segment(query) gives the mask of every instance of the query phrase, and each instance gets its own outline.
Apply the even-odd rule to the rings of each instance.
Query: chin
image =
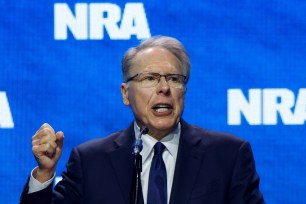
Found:
[[[174,128],[176,126],[177,122],[173,120],[159,120],[159,121],[152,123],[152,125],[154,128],[154,129],[162,131],[170,130]]]

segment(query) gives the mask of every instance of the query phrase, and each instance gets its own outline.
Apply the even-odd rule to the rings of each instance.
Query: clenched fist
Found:
[[[39,129],[32,138],[32,151],[38,164],[38,168],[34,169],[33,175],[36,179],[42,183],[50,179],[54,175],[56,168],[57,163],[61,155],[62,151],[64,135],[61,131],[55,133],[54,129],[50,125],[45,122]]]

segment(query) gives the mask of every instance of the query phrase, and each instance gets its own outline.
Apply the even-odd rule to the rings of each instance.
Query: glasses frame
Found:
[[[158,73],[150,72],[146,72],[142,73],[138,73],[133,76],[130,77],[124,82],[127,83],[130,81],[132,81],[136,79],[136,77],[137,77],[143,74],[148,74],[157,75],[155,76],[159,75],[159,79],[157,84],[153,86],[149,86],[151,87],[155,87],[160,81],[161,77],[164,77],[169,86],[173,87],[174,88],[182,88],[180,87],[174,87],[168,84],[170,83],[168,83],[169,79],[167,79],[171,76],[178,76],[183,77],[183,85],[182,83],[183,87],[186,83],[187,76],[179,74],[169,74],[163,75]],[[143,87],[146,88],[150,88],[148,87]],[[137,81],[141,82],[140,80]]]

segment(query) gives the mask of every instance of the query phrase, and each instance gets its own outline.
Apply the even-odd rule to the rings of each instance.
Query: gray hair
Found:
[[[141,42],[138,46],[128,49],[122,59],[122,68],[123,80],[126,81],[128,77],[129,71],[132,67],[133,63],[133,60],[137,54],[137,53],[148,48],[156,47],[160,47],[165,49],[177,57],[181,64],[181,68],[183,72],[183,74],[187,77],[186,82],[187,83],[189,79],[190,73],[190,60],[187,52],[181,42],[174,38],[165,36],[155,36]]]

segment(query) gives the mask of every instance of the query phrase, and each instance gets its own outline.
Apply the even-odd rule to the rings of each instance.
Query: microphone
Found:
[[[142,126],[140,129],[141,136],[142,134],[146,134],[150,131],[149,130],[146,126]]]
[[[139,154],[142,150],[143,147],[142,142],[141,136],[144,134],[146,134],[150,131],[149,130],[146,126],[142,126],[140,129],[140,131],[137,138],[136,138],[135,142],[133,146],[133,154],[135,155]]]
[[[146,134],[150,131],[149,130],[146,126],[142,126],[140,129],[140,131],[137,138],[136,139],[132,149],[132,153],[134,156],[135,174],[135,176],[133,176],[135,179],[133,185],[133,194],[131,198],[132,199],[131,202],[132,203],[138,204],[139,202],[139,198],[141,185],[141,181],[142,163],[142,156],[140,155],[140,151],[141,153],[143,147],[142,142],[141,136],[144,134]]]

